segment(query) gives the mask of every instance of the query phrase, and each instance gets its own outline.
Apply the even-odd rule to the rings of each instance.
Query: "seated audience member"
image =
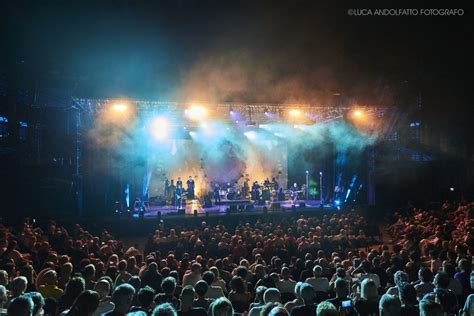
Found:
[[[326,301],[318,304],[316,311],[316,316],[338,316],[339,314],[338,310],[336,308],[332,303]]]
[[[450,279],[447,273],[443,272],[438,272],[436,275],[434,280],[435,290],[431,293],[426,294],[424,298],[432,300],[438,302],[441,306],[444,313],[452,314],[456,314],[458,311],[458,301],[456,296],[453,291],[448,288]]]
[[[311,285],[307,283],[303,283],[301,286],[300,293],[301,291],[301,297],[304,303],[303,305],[293,307],[290,314],[292,316],[296,316],[315,315],[316,313],[316,307],[315,302],[316,294],[314,289]]]
[[[93,316],[100,316],[103,314],[113,310],[114,309],[114,305],[111,301],[110,292],[110,283],[104,279],[100,279],[95,285],[94,290],[98,293],[99,297],[99,303],[98,307],[94,313]]]
[[[177,316],[177,313],[175,308],[169,303],[164,303],[155,307],[152,313],[152,316]]]
[[[394,280],[395,286],[392,287],[388,289],[386,293],[389,294],[399,297],[398,289],[399,285],[400,285],[405,282],[409,282],[408,274],[402,271],[396,271],[394,275]]]
[[[474,315],[474,294],[470,294],[466,299],[464,306],[462,310],[462,316],[469,316]],[[474,273],[471,273],[470,278],[470,285],[472,290],[474,290]]]
[[[212,302],[209,308],[208,316],[233,316],[234,314],[233,306],[231,302],[231,301],[224,297],[221,297]]]
[[[163,303],[168,303],[172,304],[175,308],[179,308],[179,301],[174,295],[176,288],[176,282],[175,278],[171,277],[165,277],[161,285],[162,288],[164,293],[159,293],[156,295],[154,300],[156,305],[165,304]]]
[[[7,316],[31,316],[33,311],[34,305],[33,301],[32,300],[29,296],[23,295],[15,298],[9,302],[7,310]]]
[[[48,270],[43,276],[43,279],[44,285],[41,285],[38,290],[43,296],[45,299],[48,298],[53,298],[57,301],[63,294],[63,290],[58,287],[57,284],[57,275],[56,271],[52,270]]]
[[[415,289],[417,293],[417,297],[421,299],[424,295],[433,291],[435,287],[433,283],[432,284],[433,276],[431,270],[425,267],[421,267],[418,273],[419,279],[419,283],[415,285]]]
[[[256,289],[255,298],[255,302],[251,303],[250,306],[250,310],[254,307],[259,307],[265,305],[263,297],[264,293],[267,289],[267,287],[263,286],[258,286]]]
[[[311,285],[316,292],[327,292],[329,288],[329,282],[327,278],[326,277],[322,277],[322,274],[323,270],[321,266],[317,265],[313,267],[313,277],[309,278],[307,278],[305,282]]]
[[[401,306],[399,299],[395,296],[390,294],[383,294],[381,298],[379,304],[379,308],[380,316],[400,316]]]
[[[250,303],[250,293],[247,291],[245,283],[243,278],[239,276],[235,276],[231,279],[230,286],[231,290],[228,297],[231,302],[235,312],[239,313],[243,313],[248,310]]]
[[[339,310],[342,306],[342,302],[344,301],[348,301],[352,300],[348,297],[349,293],[349,290],[347,282],[343,279],[339,278],[335,280],[335,289],[336,297],[331,299],[326,300],[331,303]],[[351,306],[349,309],[348,307],[348,312],[350,312],[354,309]]]
[[[296,286],[295,287],[295,299],[291,301],[286,303],[284,307],[289,312],[287,313],[291,313],[291,311],[295,306],[299,306],[304,304],[304,303],[301,297],[301,285],[304,283],[302,282],[297,282]]]
[[[65,290],[63,295],[58,299],[58,304],[57,311],[60,313],[65,310],[70,308],[76,299],[85,289],[85,280],[81,277],[73,277],[68,283]]]
[[[420,310],[420,316],[443,316],[443,310],[440,304],[436,303],[435,301],[431,299],[423,298],[420,302],[419,306]]]
[[[293,280],[289,277],[291,277],[290,270],[288,267],[283,267],[281,270],[281,277],[282,277],[277,283],[277,287],[281,294],[284,295],[289,293],[294,294],[295,287],[297,282]]]
[[[408,283],[402,283],[399,288],[399,297],[401,304],[401,314],[405,316],[419,316],[419,310],[416,290],[415,290],[414,286]]]
[[[265,290],[263,297],[264,304],[259,306],[256,306],[251,309],[250,310],[248,315],[251,316],[259,316],[261,312],[265,307],[265,305],[266,305],[270,303],[279,303],[281,299],[281,295],[278,289],[274,288],[269,288]]]
[[[183,286],[189,285],[194,286],[197,282],[201,280],[201,265],[198,263],[193,263],[191,266],[191,271],[187,273],[183,276],[183,283],[182,281]]]
[[[130,310],[131,312],[142,311],[146,313],[146,314],[150,314],[152,312],[153,306],[153,301],[155,296],[155,292],[151,287],[147,286],[144,287],[140,289],[139,290],[137,296],[138,306],[133,306]]]
[[[378,294],[375,282],[370,279],[366,279],[362,281],[360,288],[360,298],[356,298],[354,302],[354,307],[357,313],[362,316],[370,315],[379,313],[379,301]]]
[[[4,285],[0,285],[0,315],[6,314],[6,308],[8,301],[8,296],[7,291]]]
[[[193,307],[200,307],[207,311],[211,302],[213,300],[205,297],[208,290],[208,284],[203,280],[199,280],[196,284],[194,288],[196,296],[197,296],[193,303]]]
[[[11,281],[9,286],[10,290],[10,297],[9,299],[11,300],[22,295],[23,295],[27,288],[28,282],[26,278],[27,277],[20,276],[16,277]]]
[[[125,283],[119,286],[113,291],[112,298],[112,303],[114,303],[114,309],[111,311],[104,314],[104,316],[122,316],[127,314],[132,304],[133,297],[135,293],[135,289],[130,285]]]
[[[178,311],[178,316],[206,316],[207,314],[207,309],[205,309],[201,307],[194,307],[193,304],[195,293],[195,291],[192,286],[188,285],[187,285],[182,289],[180,297],[180,307]]]
[[[70,309],[61,313],[61,316],[92,316],[97,309],[99,304],[99,296],[96,292],[89,290],[85,290],[87,291],[82,292],[73,303]]]
[[[211,271],[207,271],[203,273],[202,278],[207,284],[208,286],[207,292],[205,294],[205,298],[208,299],[216,299],[216,298],[225,296],[221,286],[217,285],[212,285],[214,284],[215,274]]]
[[[32,315],[35,316],[40,316],[44,315],[44,309],[45,301],[41,293],[37,292],[29,292],[25,294],[25,295],[30,297],[34,305],[33,307],[33,311]]]

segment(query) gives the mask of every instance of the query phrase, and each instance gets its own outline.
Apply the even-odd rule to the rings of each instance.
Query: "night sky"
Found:
[[[1,1],[1,72],[8,78],[15,78],[21,84],[37,85],[38,89],[55,87],[85,97],[129,97],[143,99],[226,102],[231,101],[258,102],[309,102],[319,104],[333,104],[351,102],[363,104],[403,105],[400,96],[421,94],[429,116],[435,117],[440,124],[453,124],[470,116],[453,114],[454,109],[469,115],[472,96],[470,77],[472,68],[472,14],[466,9],[463,17],[374,17],[348,16],[348,8],[379,8],[384,6],[325,5],[310,1],[116,1]]]

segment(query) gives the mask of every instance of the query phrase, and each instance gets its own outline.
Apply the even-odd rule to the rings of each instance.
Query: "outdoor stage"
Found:
[[[322,207],[320,200],[298,200],[294,202],[290,200],[271,202],[268,201],[264,204],[257,204],[249,200],[244,200],[224,201],[213,205],[209,207],[203,207],[196,199],[192,202],[188,202],[185,207],[180,210],[177,207],[169,205],[150,205],[146,207],[146,211],[141,214],[144,218],[155,219],[158,217],[173,216],[179,215],[182,216],[197,216],[222,215],[242,213],[251,214],[262,214],[266,212],[280,212],[291,211],[297,209],[300,211],[307,209],[313,211],[319,209],[337,209],[337,207],[327,204]],[[133,217],[137,218],[140,217],[139,208],[135,208]]]

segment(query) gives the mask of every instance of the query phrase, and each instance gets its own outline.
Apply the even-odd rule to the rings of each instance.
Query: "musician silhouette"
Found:
[[[182,208],[182,198],[183,190],[181,186],[178,186],[175,191],[175,205],[178,209]]]

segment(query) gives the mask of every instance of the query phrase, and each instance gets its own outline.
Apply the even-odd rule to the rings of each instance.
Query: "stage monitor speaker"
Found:
[[[271,210],[274,211],[280,211],[281,209],[281,205],[278,201],[277,203],[273,203],[271,207]]]
[[[299,207],[304,208],[306,207],[306,203],[305,202],[301,202],[299,205]]]
[[[237,207],[239,206],[235,205],[230,205],[229,209],[229,213],[233,213],[233,214],[237,213],[238,209]]]
[[[185,209],[183,208],[179,208],[177,214],[180,215],[185,215]]]
[[[261,199],[259,200],[258,201],[258,205],[261,205],[259,206],[264,205],[265,205],[265,200]]]

